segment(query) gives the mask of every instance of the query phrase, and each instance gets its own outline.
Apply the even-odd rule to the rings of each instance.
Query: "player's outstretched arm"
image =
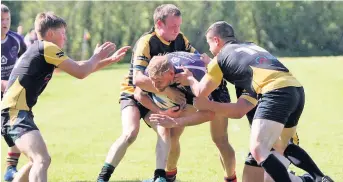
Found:
[[[85,61],[81,61],[77,62],[69,58],[58,65],[59,68],[71,75],[77,78],[82,79],[86,77],[97,69],[98,64],[103,60],[108,57],[109,54],[115,50],[115,44],[110,42],[107,42],[96,48],[93,55],[89,60]]]
[[[152,114],[149,118],[151,123],[162,126],[166,128],[171,128],[175,127],[188,126],[198,125],[203,123],[209,121],[213,120],[215,115],[214,112],[210,111],[196,111],[198,112],[192,114],[181,117],[175,118],[170,117],[166,115],[158,114]]]
[[[214,112],[218,115],[220,115],[224,116],[228,118],[239,119],[243,117],[245,115],[252,109],[257,105],[243,98],[239,98],[237,102],[238,103],[221,103],[213,101],[208,100],[208,98],[200,97],[197,98],[194,98],[193,103],[194,107],[195,107],[200,110],[209,110]]]

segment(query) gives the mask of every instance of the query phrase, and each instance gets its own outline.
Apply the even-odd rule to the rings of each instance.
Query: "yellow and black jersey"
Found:
[[[208,66],[208,72],[207,76],[213,81],[219,84],[222,79],[223,78],[237,87],[242,88],[243,92],[240,97],[245,99],[255,105],[257,104],[257,95],[266,93],[266,92],[277,89],[291,86],[298,87],[302,86],[283,64],[266,50],[252,43],[240,43],[230,42],[225,45],[220,52]]]
[[[144,72],[149,63],[150,59],[154,56],[178,51],[182,51],[194,53],[198,53],[191,45],[187,38],[181,33],[177,37],[174,41],[167,41],[158,35],[153,28],[148,32],[143,35],[135,44],[131,58],[131,63],[129,73],[125,80],[121,85],[121,93],[124,94],[132,95],[134,91],[134,86],[132,81],[133,77],[133,70],[140,70]]]
[[[34,105],[36,104],[38,97],[43,91],[51,78],[54,70],[60,63],[68,59],[68,58],[60,48],[56,45],[50,42],[44,41],[37,41],[28,48],[28,49],[18,60],[11,73],[8,84],[2,103],[2,109],[8,108],[12,108],[20,110],[31,110]]]

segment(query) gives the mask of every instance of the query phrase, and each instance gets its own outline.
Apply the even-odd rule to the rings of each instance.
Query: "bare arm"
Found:
[[[214,119],[214,112],[210,111],[197,111],[196,113],[182,117],[177,118],[173,118],[166,115],[156,114],[152,114],[149,119],[151,120],[149,121],[155,124],[160,125],[167,128],[179,127],[184,126],[189,126],[198,125],[205,122],[210,121]]]
[[[222,115],[229,118],[238,119],[242,118],[245,115],[252,109],[256,106],[257,102],[251,101],[249,101],[243,98],[239,98],[237,102],[238,103],[220,103],[218,102],[210,101],[206,98],[199,97],[194,99],[194,105],[197,109],[204,110],[209,110],[214,112],[219,115]]]
[[[153,102],[149,96],[138,87],[136,87],[135,90],[134,95],[135,99],[139,102],[145,107],[154,113],[159,113],[160,110],[156,104],[154,103]]]
[[[133,84],[137,86],[146,91],[154,93],[158,93],[158,90],[154,87],[152,82],[149,77],[144,74],[141,70],[134,70],[133,75]]]
[[[82,79],[86,77],[93,72],[102,67],[111,63],[111,61],[116,62],[110,58],[112,58],[112,56],[108,58],[106,57],[115,49],[115,45],[113,43],[107,42],[95,49],[94,54],[89,60],[85,61],[81,61],[77,62],[71,59],[70,58],[64,61],[57,65],[59,68],[71,75],[79,79]],[[102,61],[104,63],[98,64]]]

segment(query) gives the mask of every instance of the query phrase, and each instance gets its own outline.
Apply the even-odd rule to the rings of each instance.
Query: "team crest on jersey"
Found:
[[[19,56],[18,55],[18,47],[17,46],[13,46],[10,51],[10,54],[12,58]]]
[[[8,60],[6,56],[2,55],[1,59],[1,63],[2,65],[5,64],[3,65],[7,64],[7,60]]]
[[[61,52],[56,53],[56,57],[57,56],[60,58],[64,56],[64,52],[61,51]]]

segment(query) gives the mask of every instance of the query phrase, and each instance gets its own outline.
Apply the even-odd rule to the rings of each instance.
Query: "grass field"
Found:
[[[56,74],[34,108],[35,120],[40,129],[45,140],[52,158],[52,163],[49,170],[49,181],[56,182],[85,181],[95,181],[104,161],[109,147],[121,133],[120,111],[118,102],[120,82],[128,71],[128,65],[116,65],[109,69],[98,72],[83,80],[77,80],[63,73]],[[339,182],[343,181],[343,134],[342,130],[343,124],[342,106],[343,100],[343,57],[315,57],[311,58],[285,58],[281,59],[284,63],[301,82],[305,86],[306,98],[306,106],[299,125],[300,145],[308,151],[323,171]],[[179,172],[178,179],[183,182],[199,181],[206,182],[217,182],[223,180],[223,173],[215,145],[211,142],[208,123],[187,128],[181,139],[181,155],[178,168]],[[155,133],[142,122],[139,136],[135,143],[130,147],[121,163],[115,171],[111,179],[113,181],[125,181],[132,182],[150,178],[154,169],[155,161]],[[247,120],[243,118],[242,120],[229,120],[229,138],[236,152],[237,164],[237,172],[240,182],[245,157],[248,151],[248,143],[249,129]],[[1,145],[1,171],[4,172],[7,147],[3,139]],[[23,155],[20,159],[20,166],[28,160]],[[233,88],[230,84],[229,88],[233,99],[235,101]]]

